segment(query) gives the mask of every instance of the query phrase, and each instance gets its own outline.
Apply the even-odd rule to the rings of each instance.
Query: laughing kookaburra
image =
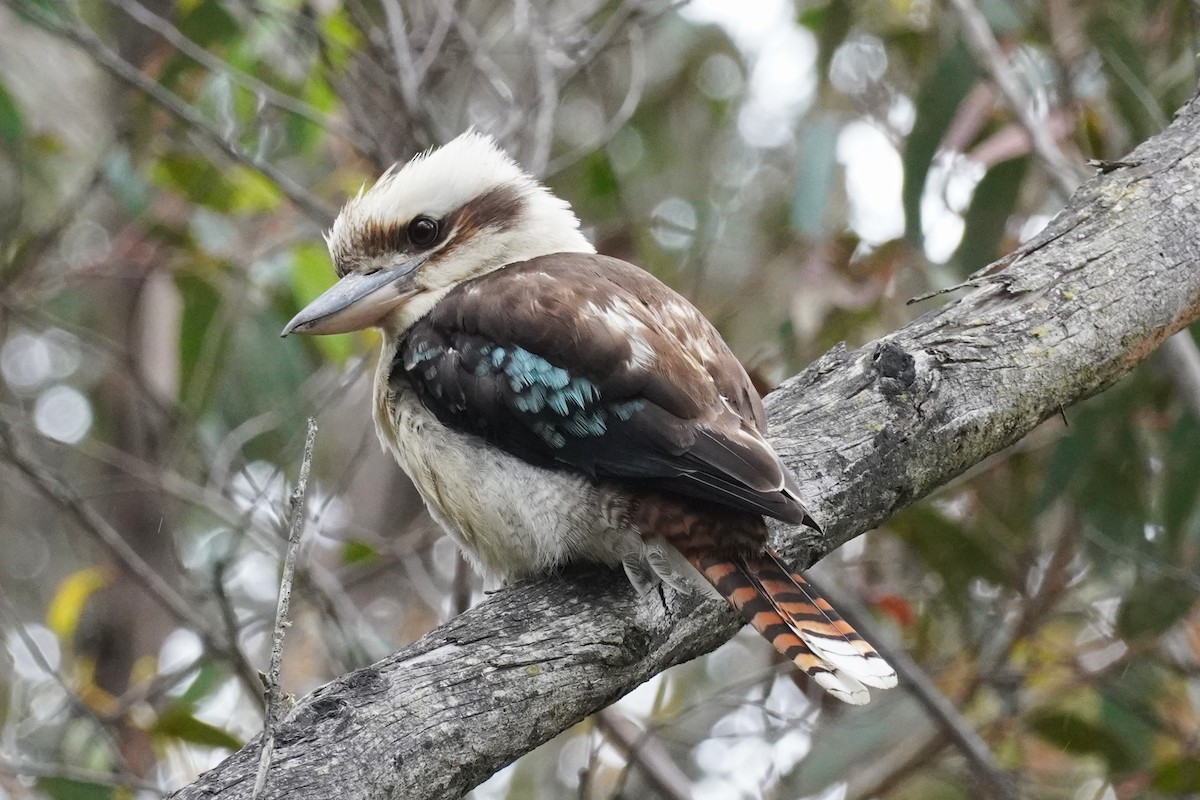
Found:
[[[434,517],[485,576],[507,580],[551,570],[574,559],[621,565],[639,591],[664,582],[677,589],[709,583],[779,650],[830,692],[851,703],[867,702],[867,686],[892,687],[896,675],[883,659],[768,547],[764,515],[816,527],[800,500],[797,483],[763,435],[766,421],[762,404],[745,371],[710,323],[685,299],[638,267],[594,253],[569,205],[525,173],[485,135],[469,132],[384,174],[374,186],[346,203],[326,238],[339,281],[291,320],[282,333],[331,334],[378,326],[384,341],[374,383],[374,419],[381,441],[410,476]]]

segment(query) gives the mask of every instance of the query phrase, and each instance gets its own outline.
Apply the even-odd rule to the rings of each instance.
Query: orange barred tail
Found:
[[[868,686],[887,689],[896,685],[896,674],[887,663],[832,607],[801,575],[788,568],[769,547],[759,556],[735,558],[690,554],[689,560],[731,605],[773,646],[835,697],[852,704],[869,702]]]

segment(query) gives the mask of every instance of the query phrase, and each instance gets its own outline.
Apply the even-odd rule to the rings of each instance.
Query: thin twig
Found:
[[[472,82],[478,80],[493,93],[501,108],[508,111],[505,122],[494,124],[491,129],[500,141],[506,141],[524,123],[525,117],[516,101],[512,88],[512,79],[501,65],[492,58],[489,52],[491,46],[464,15],[456,15],[453,21],[456,33],[466,48],[470,61],[468,66],[464,61],[464,68],[473,68],[475,75],[469,74],[462,79]]]
[[[1072,165],[1043,124],[1030,108],[1018,77],[1000,47],[985,17],[972,0],[951,0],[963,22],[966,43],[976,58],[989,74],[1029,137],[1033,151],[1049,168],[1049,177],[1064,198],[1071,196],[1082,181],[1083,174],[1080,168]]]
[[[65,229],[79,220],[81,208],[92,198],[94,191],[104,183],[112,149],[107,146],[92,164],[90,176],[55,210],[49,224],[23,241],[13,250],[0,281],[0,290],[15,286],[26,271],[38,263],[43,255],[59,242]]]
[[[418,70],[409,39],[409,33],[403,9],[399,0],[383,0],[382,5],[396,69],[396,80],[409,120],[420,120],[422,127],[438,141],[446,139],[421,91],[421,84],[424,74]]]
[[[272,182],[304,213],[324,228],[329,226],[335,217],[333,210],[315,198],[291,178],[263,159],[249,153],[214,128],[200,113],[130,64],[82,25],[59,21],[32,2],[21,0],[3,0],[5,4],[34,21],[45,30],[73,42],[87,52],[97,64],[117,78],[143,93],[163,109],[216,146],[228,157],[257,171]]]
[[[38,778],[59,778],[84,783],[115,788],[128,788],[159,795],[163,794],[163,788],[152,782],[141,779],[134,775],[116,775],[95,770],[86,769],[64,764],[50,764],[32,761],[22,757],[11,757],[0,754],[0,772],[20,776]]]
[[[291,524],[280,584],[280,589],[272,638],[272,649],[268,674],[264,676],[266,707],[258,771],[251,796],[252,800],[258,799],[264,787],[274,747],[274,732],[281,715],[282,698],[279,684],[285,629],[291,624],[287,618],[295,566],[306,519],[305,498],[313,456],[317,427],[314,418],[307,419],[307,430],[303,455],[298,479],[290,499]]]
[[[997,629],[993,629],[979,647],[974,673],[955,701],[965,706],[985,684],[995,686],[1016,643],[1036,629],[1037,621],[1046,618],[1049,610],[1059,599],[1070,583],[1069,567],[1078,548],[1079,526],[1077,519],[1068,519],[1054,541],[1042,578],[1027,597],[1018,599],[1019,605],[1002,615],[1004,621]],[[940,725],[923,736],[925,740],[906,742],[889,755],[889,763],[875,764],[854,777],[861,788],[849,797],[877,797],[885,794],[934,757],[951,739],[953,729]],[[830,597],[851,624],[861,628],[864,622],[855,612],[854,602],[844,598]],[[878,647],[880,636],[872,639],[883,656],[890,660],[902,676],[908,676],[906,666],[901,663],[906,655],[896,656],[886,646]],[[865,632],[870,635],[869,626]]]
[[[417,74],[411,48],[409,43],[407,26],[403,10],[397,0],[386,0],[382,3],[393,56],[395,62],[397,83],[402,97],[410,112],[417,111],[419,104]]]
[[[450,616],[453,617],[465,611],[470,607],[472,595],[472,570],[470,565],[459,551],[456,555],[455,566],[450,595]]]
[[[208,656],[203,652],[184,664],[158,673],[147,681],[130,687],[114,699],[111,705],[102,717],[109,720],[114,720],[126,714],[133,706],[143,703],[150,703],[198,672]]]
[[[534,175],[543,175],[549,160],[554,136],[555,123],[560,100],[560,85],[557,80],[550,50],[551,40],[536,12],[529,9],[529,38],[534,59],[536,95],[536,108],[532,128],[532,144],[525,163]]]
[[[22,448],[8,419],[0,414],[0,445],[9,463],[17,469],[41,495],[71,514],[84,531],[92,535],[128,573],[178,621],[196,632],[208,648],[228,662],[245,685],[252,690],[254,686],[249,668],[240,650],[228,647],[219,632],[209,627],[207,621],[180,592],[159,574],[125,539],[114,527],[64,481],[27,454]]]
[[[641,28],[637,26],[631,26],[627,35],[629,50],[628,60],[630,75],[628,88],[621,105],[596,138],[585,145],[551,160],[547,166],[543,177],[553,175],[577,163],[610,141],[629,121],[637,111],[644,92],[647,77],[646,60],[643,44],[643,36]]]
[[[60,479],[28,455],[20,446],[8,422],[0,419],[0,440],[9,461],[29,482],[44,497],[69,512],[84,529],[93,534],[111,555],[128,569],[129,573],[181,623],[198,631],[208,631],[204,619],[183,596],[148,563],[142,557],[111,524],[86,503]]]
[[[88,718],[95,724],[98,735],[105,743],[122,773],[136,779],[135,774],[126,760],[121,747],[110,728],[97,712],[81,699],[72,682],[51,660],[30,633],[26,625],[19,615],[13,602],[6,592],[0,586],[0,621],[6,621],[41,670],[56,683],[63,693],[66,704],[70,706],[76,714]]]
[[[135,0],[107,0],[117,6],[141,25],[159,34],[181,53],[213,72],[226,75],[233,81],[272,105],[297,115],[335,135],[345,139],[362,152],[367,152],[369,144],[361,139],[358,132],[325,115],[310,105],[277,89],[215,56],[191,40],[168,20],[152,11],[144,4]]]
[[[635,17],[644,25],[684,5],[687,0],[672,0],[653,10],[646,10],[650,3],[625,2],[609,14],[600,29],[586,37],[584,46],[572,55],[570,64],[564,67],[559,76],[562,87],[566,87],[581,71],[585,69],[603,52],[612,44],[625,25]]]
[[[869,620],[859,613],[858,603],[830,585],[807,574],[808,580],[835,606],[850,625],[868,636],[880,654],[896,671],[900,679],[899,684],[912,696],[939,727],[947,738],[956,745],[983,786],[987,787],[990,795],[998,800],[1019,800],[1016,786],[995,761],[988,746],[916,662],[901,648],[891,648],[881,636],[871,636]]]
[[[225,575],[229,565],[229,560],[223,559],[217,562],[213,571],[211,586],[213,597],[218,609],[221,626],[226,638],[226,647],[232,651],[240,653],[239,642],[239,635],[243,629],[238,623],[237,615],[225,587]],[[258,702],[260,708],[264,708],[262,698],[257,696],[256,687],[252,681],[242,680],[248,692]]]
[[[1061,193],[1068,198],[1085,178],[1083,167],[1074,165],[1069,161],[1045,125],[1031,112],[1021,89],[1019,80],[992,33],[984,16],[972,0],[952,0],[963,21],[967,42],[978,62],[987,70],[1028,135],[1033,151]],[[1169,338],[1155,358],[1166,367],[1166,371],[1190,413],[1200,420],[1200,350],[1186,330]]]
[[[660,796],[669,800],[687,800],[696,794],[692,783],[667,752],[660,741],[650,731],[641,729],[627,717],[613,707],[600,710],[596,716],[597,725],[610,741],[626,754],[630,761],[638,764],[646,777]]]
[[[442,0],[438,5],[438,14],[433,28],[423,50],[414,63],[415,79],[418,86],[422,85],[429,69],[441,54],[441,49],[445,41],[446,36],[453,23],[453,19],[458,13],[456,0]]]

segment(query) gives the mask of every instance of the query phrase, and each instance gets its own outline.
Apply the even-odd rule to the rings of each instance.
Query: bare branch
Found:
[[[402,115],[424,128],[437,139],[442,140],[446,138],[421,91],[421,83],[425,70],[419,70],[413,55],[408,29],[403,9],[399,0],[383,0],[382,5],[396,69],[395,78],[407,113]]]
[[[629,759],[640,767],[659,795],[667,800],[688,800],[694,796],[694,789],[691,782],[654,736],[648,731],[641,730],[630,720],[614,708],[606,708],[596,715],[597,725]]]
[[[1005,100],[1024,128],[1039,159],[1049,166],[1048,174],[1063,197],[1070,197],[1083,178],[1082,167],[1073,165],[1068,161],[1043,122],[1034,115],[1018,79],[1000,48],[985,17],[972,0],[951,0],[964,23],[964,32],[969,47],[994,80]]]
[[[240,679],[249,686],[253,686],[247,663],[239,650],[226,645],[220,633],[212,628],[204,617],[136,551],[110,523],[81,498],[61,479],[26,453],[20,444],[9,422],[0,415],[0,442],[9,462],[26,477],[32,487],[51,502],[67,511],[85,531],[95,538],[176,620],[198,633],[206,646],[233,666]]]
[[[796,564],[807,564],[1030,432],[1062,407],[1103,390],[1147,357],[1164,339],[1200,316],[1200,272],[1186,267],[1200,261],[1200,211],[1192,189],[1200,180],[1200,102],[1185,107],[1166,131],[1142,145],[1126,159],[1141,165],[1094,177],[1041,235],[992,270],[977,276],[974,290],[860,350],[833,349],[766,399],[777,449],[799,476],[813,515],[826,524],[826,534],[775,527],[775,543]],[[297,705],[280,727],[291,734],[266,797],[282,797],[303,784],[305,792],[351,799],[372,796],[383,785],[399,797],[455,798],[502,766],[666,668],[711,650],[731,636],[741,623],[724,603],[674,593],[638,598],[617,573],[592,567],[575,567],[505,589],[394,655],[318,690]],[[201,797],[219,789],[225,798],[247,797],[258,747],[253,743],[175,797]]]
[[[115,739],[111,730],[92,708],[80,698],[67,676],[53,665],[38,643],[30,634],[7,593],[0,586],[0,618],[5,619],[43,673],[53,679],[64,694],[67,704],[78,714],[91,720],[107,746],[109,754],[116,760],[120,770],[118,774],[132,780],[137,780],[133,771],[125,759],[119,742]]]
[[[263,159],[247,152],[236,143],[218,132],[200,113],[128,63],[83,25],[59,21],[35,4],[24,0],[3,0],[9,7],[34,20],[43,28],[76,44],[92,56],[96,63],[115,77],[146,95],[163,109],[222,151],[226,156],[255,170],[271,181],[303,212],[322,227],[330,226],[334,217],[333,210],[318,200],[288,176]]]
[[[251,800],[258,800],[265,785],[275,744],[275,730],[280,721],[282,698],[279,682],[282,661],[285,630],[290,624],[288,617],[293,577],[306,517],[305,497],[313,458],[317,426],[311,416],[307,421],[307,431],[299,476],[290,500],[291,521],[272,636],[272,647],[269,669],[264,677],[266,708],[259,765]]]
[[[415,81],[418,87],[422,85],[429,69],[441,54],[441,49],[447,35],[454,22],[454,18],[458,15],[457,0],[443,0],[437,4],[438,10],[436,21],[423,50],[414,65]]]
[[[1017,788],[1011,777],[1005,773],[996,762],[988,746],[952,703],[938,688],[923,669],[901,648],[893,647],[882,637],[870,635],[870,621],[862,614],[858,603],[827,582],[814,580],[814,575],[808,575],[808,580],[816,585],[819,593],[824,595],[850,624],[870,639],[880,654],[898,673],[900,687],[912,695],[938,727],[945,739],[953,743],[966,760],[982,787],[986,787],[987,796],[1000,800],[1018,800]]]
[[[361,152],[369,152],[370,146],[356,131],[327,116],[303,101],[282,92],[251,75],[234,67],[193,42],[167,20],[151,11],[146,5],[136,0],[108,0],[142,25],[156,32],[180,52],[213,72],[229,76],[231,80],[247,89],[268,103],[297,115],[347,141]]]
[[[595,139],[584,146],[551,160],[545,168],[544,175],[553,175],[573,165],[611,140],[635,114],[643,96],[646,79],[646,62],[641,27],[631,26],[628,32],[629,57],[628,61],[630,73],[629,85],[621,105],[605,125]]]
[[[84,502],[61,480],[24,451],[7,421],[0,419],[0,439],[9,462],[25,476],[32,487],[54,504],[68,511],[85,530],[94,536],[109,553],[129,570],[131,575],[181,623],[198,631],[207,631],[208,627],[204,619],[183,596],[141,557],[112,526],[91,507]]]
[[[559,104],[559,85],[551,58],[551,46],[550,39],[535,11],[530,7],[528,24],[530,41],[534,62],[536,101],[528,104],[535,110],[532,128],[532,143],[523,161],[532,174],[539,175],[544,174],[548,163],[554,134],[556,115]]]
[[[163,790],[156,784],[139,778],[133,775],[116,775],[64,764],[49,764],[16,757],[7,757],[0,754],[0,772],[5,772],[13,775],[37,778],[62,778],[79,782],[115,788],[126,788],[161,795]]]
[[[1064,196],[1069,196],[1085,178],[1084,168],[1069,161],[1053,136],[1049,125],[1034,116],[1022,92],[1019,79],[1001,50],[984,16],[972,0],[952,0],[963,20],[968,42],[976,58],[992,77],[1010,107],[1016,115],[1031,143],[1034,153]],[[1189,333],[1183,332],[1168,341],[1156,359],[1164,366],[1177,391],[1193,415],[1200,420],[1200,351]],[[1122,162],[1122,168],[1138,165],[1133,162]]]

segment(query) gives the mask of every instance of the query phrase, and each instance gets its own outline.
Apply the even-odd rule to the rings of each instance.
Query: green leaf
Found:
[[[362,48],[361,33],[344,9],[338,8],[322,16],[317,25],[326,48],[326,56],[332,65],[339,68],[345,67],[352,56]]]
[[[30,135],[28,142],[33,153],[40,156],[56,156],[62,154],[67,150],[61,137],[54,133],[43,132]]]
[[[4,86],[0,83],[0,142],[9,146],[15,145],[22,139],[24,132],[22,115],[14,100]]]
[[[201,665],[195,678],[179,698],[179,702],[188,706],[192,706],[204,698],[209,696],[219,685],[223,672],[212,662],[206,660]]]
[[[1162,496],[1162,521],[1165,533],[1164,545],[1172,556],[1180,553],[1193,531],[1193,519],[1200,496],[1200,426],[1191,414],[1182,414],[1178,423],[1166,435],[1166,452],[1164,460]]]
[[[198,375],[197,370],[203,362],[213,366],[219,360],[212,358],[212,348],[219,344],[212,341],[212,337],[219,336],[225,339],[225,332],[215,330],[213,323],[221,303],[221,296],[212,284],[195,272],[176,274],[175,281],[183,302],[183,310],[180,321],[179,351],[180,377],[180,400],[194,412],[198,412],[206,406],[214,383],[209,376]]]
[[[313,149],[326,138],[326,132],[323,127],[298,114],[288,112],[285,117],[284,127],[287,146],[295,151],[303,152]],[[318,112],[332,112],[337,103],[337,95],[318,72],[314,72],[302,86],[301,99]]]
[[[55,800],[108,800],[114,797],[117,790],[111,787],[93,783],[59,777],[39,778],[36,783],[38,790],[43,794]]]
[[[977,186],[965,216],[963,238],[953,258],[964,275],[971,273],[1001,256],[1000,246],[1006,231],[1009,218],[1016,206],[1022,184],[1030,163],[1029,157],[1022,157],[999,163],[989,170]]]
[[[1116,630],[1119,635],[1127,639],[1154,638],[1164,633],[1181,618],[1189,612],[1197,599],[1194,589],[1182,580],[1167,576],[1160,576],[1155,578],[1141,580],[1125,595],[1117,617]]]
[[[912,131],[907,140],[904,155],[904,183],[902,197],[906,220],[906,239],[916,247],[920,247],[923,240],[920,211],[920,204],[928,172],[938,148],[957,112],[959,106],[977,80],[977,67],[966,47],[960,42],[944,54],[922,84],[916,97],[916,115]]]
[[[225,8],[225,4],[216,0],[199,0],[190,2],[181,2],[176,6],[184,12],[179,14],[176,25],[182,34],[200,46],[217,46],[240,40],[241,31],[236,18]]]
[[[158,718],[150,729],[151,733],[202,746],[238,750],[242,745],[241,740],[226,731],[196,719],[189,707],[183,704],[175,704],[167,709]]]
[[[1176,795],[1190,795],[1200,793],[1200,758],[1192,757],[1181,757],[1169,761],[1161,765],[1154,771],[1152,785],[1159,791]]]
[[[554,177],[552,189],[565,193],[573,190],[565,187],[582,187],[575,205],[580,218],[596,221],[615,218],[621,214],[622,205],[619,182],[607,151],[602,149],[589,154],[567,170]]]
[[[285,196],[274,182],[259,172],[248,167],[238,166],[225,170],[233,190],[231,201],[231,212],[249,214],[267,212],[277,207]]]
[[[236,165],[220,168],[207,159],[191,154],[172,153],[162,156],[151,169],[151,179],[159,185],[179,192],[192,202],[222,213],[250,214],[268,211],[276,207],[282,199],[282,194],[274,183],[259,173],[243,165]]]
[[[10,6],[14,13],[21,19],[36,27],[43,27],[42,17],[47,17],[59,23],[70,23],[71,19],[70,7],[59,0],[26,0],[26,2]],[[31,15],[27,9],[35,6],[41,13],[37,15]]]
[[[1007,586],[1010,582],[1009,573],[999,558],[995,543],[964,526],[950,521],[928,505],[916,505],[896,516],[889,524],[919,555],[928,566],[959,596],[964,596],[967,585],[977,577],[999,586]]]
[[[354,565],[371,563],[377,561],[379,557],[377,550],[370,544],[362,541],[353,539],[345,542],[342,548],[341,557],[343,563],[347,565]]]
[[[1121,772],[1129,769],[1135,760],[1118,736],[1106,726],[1092,722],[1072,712],[1049,709],[1040,709],[1033,712],[1026,722],[1026,727],[1038,736],[1066,752],[1079,755],[1093,755],[1102,758],[1113,771]]]
[[[306,305],[331,286],[336,277],[331,266],[327,252],[315,243],[302,243],[292,248],[291,289],[292,296],[297,311]],[[353,336],[310,336],[305,338],[306,342],[316,347],[328,361],[337,366],[343,365],[353,351]]]

